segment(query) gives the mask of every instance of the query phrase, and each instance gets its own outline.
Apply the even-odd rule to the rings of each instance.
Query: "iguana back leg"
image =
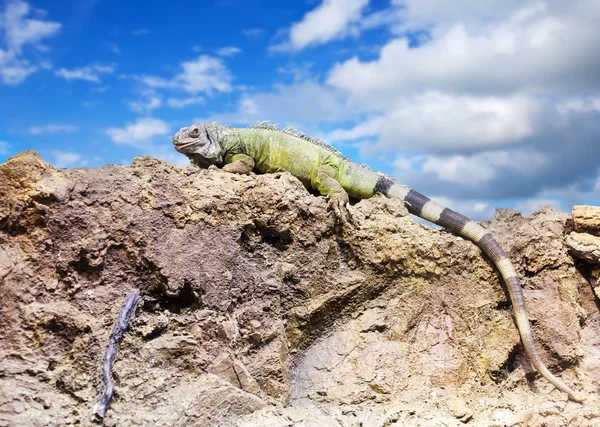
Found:
[[[330,205],[337,219],[341,220],[345,224],[350,224],[352,219],[346,207],[349,201],[349,197],[347,193],[335,178],[339,172],[335,168],[329,165],[323,165],[316,168],[316,169],[311,176],[311,184],[312,188],[318,190],[323,195],[327,197]]]

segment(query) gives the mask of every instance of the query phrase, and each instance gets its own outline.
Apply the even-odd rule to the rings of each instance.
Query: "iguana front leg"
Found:
[[[223,166],[222,170],[227,172],[241,174],[249,174],[253,169],[255,165],[255,161],[250,157],[245,154],[237,154],[231,157],[231,162]]]
[[[334,167],[327,165],[321,165],[311,174],[311,184],[312,188],[317,190],[328,198],[331,207],[337,219],[339,219],[345,224],[351,223],[351,217],[346,206],[349,201],[348,195],[339,182],[333,177],[337,176],[337,171]]]

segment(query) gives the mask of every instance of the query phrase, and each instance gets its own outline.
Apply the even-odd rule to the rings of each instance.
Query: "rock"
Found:
[[[33,152],[25,152],[0,166],[0,425],[55,425],[87,423],[96,394],[98,364],[122,300],[131,288],[140,290],[142,297],[136,315],[121,345],[113,371],[119,394],[108,411],[106,425],[277,426],[288,424],[362,426],[396,425],[451,426],[521,421],[523,425],[557,424],[590,425],[600,422],[600,409],[595,405],[576,405],[535,373],[521,347],[503,283],[488,259],[470,241],[413,221],[401,201],[377,197],[350,205],[357,227],[339,229],[323,198],[310,193],[290,173],[241,176],[219,171],[177,167],[150,157],[137,158],[132,165],[70,170],[53,168]],[[569,214],[546,208],[526,218],[512,210],[499,210],[493,220],[483,222],[508,252],[521,278],[539,353],[551,371],[597,400],[600,374],[600,318],[593,291],[570,254],[563,236],[571,230]]]
[[[600,299],[600,268],[598,269],[593,269],[590,274],[590,283],[597,298]]]
[[[465,423],[469,421],[473,416],[473,412],[468,406],[466,402],[462,399],[458,397],[452,397],[445,402],[451,414],[462,422]]]
[[[566,243],[569,248],[571,253],[576,257],[592,264],[600,264],[600,237],[585,233],[571,232],[566,238]]]
[[[261,394],[261,390],[256,381],[251,375],[243,364],[243,363],[228,354],[222,354],[208,367],[208,371],[218,376],[227,381],[234,386],[253,394],[260,396]]]
[[[600,206],[575,205],[572,210],[574,230],[581,233],[588,233],[593,235],[600,236]]]
[[[167,329],[169,322],[168,318],[164,315],[161,315],[154,319],[147,325],[141,328],[141,334],[144,339],[148,340],[156,337],[163,333]]]

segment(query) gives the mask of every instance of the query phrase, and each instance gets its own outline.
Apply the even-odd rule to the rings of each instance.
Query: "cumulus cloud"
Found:
[[[428,151],[457,151],[486,148],[516,143],[535,132],[535,124],[541,107],[535,98],[524,96],[513,96],[503,97],[459,95],[455,96],[437,92],[427,92],[415,96],[402,99],[386,113],[385,119],[381,122],[377,149],[418,149]]]
[[[554,194],[566,188],[573,194],[589,194],[593,191],[598,175],[597,159],[600,154],[600,146],[597,142],[600,135],[600,113],[574,114],[562,118],[558,112],[552,115],[548,109],[549,116],[537,134],[524,139],[521,144],[507,146],[501,149],[487,150],[464,155],[423,153],[413,155],[407,154],[397,155],[395,177],[425,194],[443,194],[454,199],[472,199],[483,198],[498,200],[509,198],[530,198],[543,194]]]
[[[401,10],[402,20],[396,23],[401,29],[419,29],[437,26],[451,25],[459,21],[482,28],[497,20],[506,18],[516,9],[525,5],[539,4],[538,0],[505,0],[501,1],[489,0],[457,0],[450,2],[443,0],[392,0],[392,6]]]
[[[367,119],[350,129],[337,129],[327,134],[325,138],[327,141],[332,143],[344,141],[361,139],[378,135],[384,125],[386,118],[380,116]]]
[[[515,209],[520,212],[525,216],[527,216],[544,208],[545,207],[553,207],[559,209],[561,208],[560,201],[554,199],[540,198],[527,198],[517,202]]]
[[[180,166],[185,166],[189,165],[189,159],[174,150],[170,141],[171,127],[168,123],[162,120],[153,118],[140,118],[134,122],[130,122],[121,128],[112,127],[105,130],[105,132],[113,142],[134,147],[143,153]],[[168,144],[163,142],[168,140]]]
[[[216,121],[232,124],[245,124],[267,119],[307,131],[319,130],[325,141],[359,146],[360,160],[375,165],[384,158],[382,168],[394,169],[393,176],[429,196],[443,196],[464,212],[470,204],[472,214],[478,218],[493,213],[492,205],[520,202],[519,208],[529,211],[557,199],[561,208],[568,209],[565,203],[600,200],[600,172],[597,160],[600,156],[600,66],[600,2],[593,0],[574,0],[568,3],[551,0],[508,0],[504,2],[459,0],[451,4],[442,0],[393,0],[391,8],[373,11],[357,5],[351,19],[342,12],[331,28],[310,28],[294,39],[290,30],[288,40],[278,47],[296,50],[357,34],[368,28],[387,24],[391,30],[389,42],[377,49],[377,55],[357,56],[333,65],[322,80],[307,70],[290,84],[275,84],[270,91],[243,93],[236,111],[212,116]],[[327,11],[345,2],[323,1],[291,29],[319,20]]]
[[[180,63],[179,67],[181,71],[171,78],[167,79],[161,77],[146,75],[137,77],[150,88],[161,89],[177,89],[195,95],[201,92],[230,92],[232,89],[232,82],[233,78],[229,71],[221,59],[206,55],[200,55],[197,59]]]
[[[384,46],[376,60],[362,61],[356,57],[334,66],[326,82],[346,93],[357,102],[376,108],[386,108],[401,96],[426,90],[478,94],[494,94],[513,91],[574,90],[597,89],[600,84],[600,56],[596,54],[600,49],[600,8],[587,0],[580,0],[577,8],[556,10],[550,4],[540,3],[514,11],[509,17],[482,32],[481,28],[470,28],[458,22],[441,32],[433,32],[433,39],[416,49],[411,47],[408,39],[402,37],[394,39]],[[595,21],[582,17],[586,15],[595,15]]]
[[[323,0],[323,2],[316,8],[307,13],[302,20],[292,25],[289,31],[289,39],[283,43],[272,47],[272,50],[299,50],[311,45],[322,44],[347,35],[352,23],[361,19],[363,9],[368,5],[369,0]]]
[[[558,103],[557,107],[560,112],[564,114],[574,113],[589,112],[600,112],[600,95],[598,96],[590,96],[570,98]]]
[[[494,217],[495,209],[494,204],[484,200],[478,199],[477,200],[473,199],[468,200],[460,199],[453,199],[440,195],[433,194],[429,196],[431,198],[444,206],[462,214],[473,220],[478,221],[482,219]]]
[[[4,36],[0,40],[0,79],[4,84],[17,85],[40,68],[46,68],[39,65],[35,65],[23,57],[24,49],[28,44],[42,49],[46,46],[39,44],[42,40],[56,35],[61,30],[61,23],[28,17],[31,12],[31,8],[28,3],[20,0],[8,0],[0,12],[0,35]]]
[[[171,129],[167,123],[159,119],[149,118],[141,118],[134,122],[127,123],[124,128],[118,128],[112,127],[105,130],[106,134],[110,137],[113,142],[121,144],[130,145],[136,147],[144,147],[153,137],[170,133]]]
[[[531,151],[519,150],[512,151],[487,151],[470,156],[456,155],[440,157],[432,155],[417,157],[421,173],[434,175],[440,180],[467,186],[477,187],[493,180],[498,174],[499,170],[524,176],[548,165],[549,159],[542,154]]]
[[[71,69],[61,68],[55,71],[55,75],[69,81],[74,80],[81,80],[96,83],[101,83],[100,74],[112,74],[114,71],[114,67],[110,65],[90,65],[79,68]]]
[[[39,135],[53,133],[72,133],[77,131],[80,129],[76,126],[67,124],[47,124],[45,125],[36,125],[32,126],[28,129],[28,133],[34,135]]]
[[[341,98],[334,91],[315,82],[309,80],[290,85],[277,84],[272,92],[261,92],[244,95],[238,103],[238,110],[233,113],[213,114],[211,120],[232,124],[246,124],[264,120],[278,121],[292,126],[295,124],[289,123],[290,111],[294,112],[294,120],[298,123],[314,124],[318,122],[346,119],[350,118],[349,112],[345,107]]]
[[[84,166],[88,164],[88,161],[79,154],[73,152],[57,151],[53,151],[52,154],[54,161],[52,162],[55,167],[62,168],[72,167],[79,166]]]

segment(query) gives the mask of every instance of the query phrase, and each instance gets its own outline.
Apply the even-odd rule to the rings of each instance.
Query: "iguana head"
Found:
[[[211,165],[222,166],[224,153],[220,143],[223,133],[223,128],[215,123],[211,122],[205,122],[203,123],[197,123],[189,127],[181,128],[172,138],[173,143],[176,150],[190,158],[193,163],[201,167],[207,167]]]

